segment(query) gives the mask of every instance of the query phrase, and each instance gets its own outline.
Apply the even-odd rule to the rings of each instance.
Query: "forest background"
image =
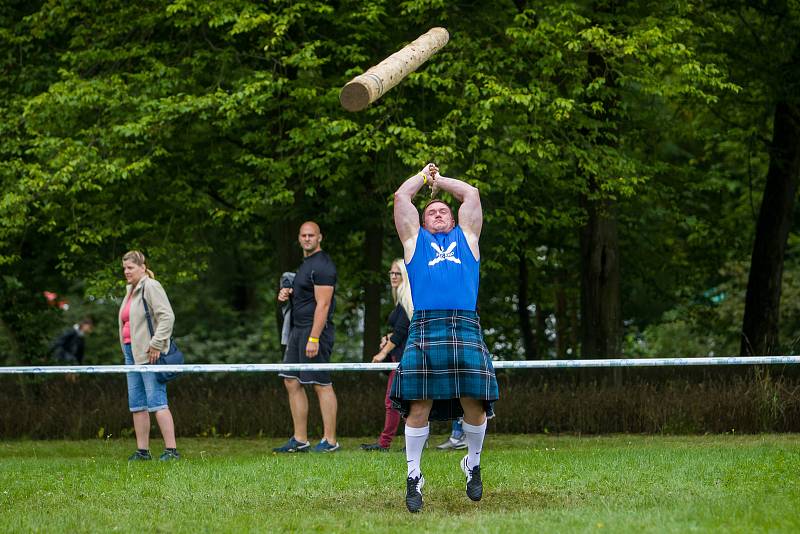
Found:
[[[585,1],[301,1],[193,0],[124,2],[115,0],[7,1],[0,4],[0,362],[6,365],[46,362],[49,341],[85,314],[97,319],[96,332],[87,338],[87,363],[120,363],[116,314],[125,289],[119,259],[130,248],[144,251],[176,310],[176,339],[192,362],[279,362],[277,293],[279,274],[296,269],[302,258],[295,236],[302,220],[317,220],[324,235],[323,246],[338,265],[336,360],[369,360],[377,349],[391,305],[386,271],[402,250],[392,224],[392,192],[428,161],[480,188],[485,217],[479,309],[489,348],[500,359],[796,354],[800,337],[800,251],[795,200],[800,169],[800,5],[797,1]],[[348,113],[338,105],[339,90],[348,80],[436,25],[449,29],[451,42],[419,70],[362,113]]]

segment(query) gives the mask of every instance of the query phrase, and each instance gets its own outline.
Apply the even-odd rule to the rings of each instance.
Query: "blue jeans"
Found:
[[[166,384],[158,382],[155,373],[127,373],[128,401],[130,412],[138,412],[146,410],[150,412],[156,412],[168,408],[166,388]],[[124,344],[123,349],[126,365],[134,365],[134,361],[131,346],[130,344]]]
[[[453,419],[451,437],[455,439],[461,439],[464,435],[462,423],[464,418],[460,417],[454,421]]]

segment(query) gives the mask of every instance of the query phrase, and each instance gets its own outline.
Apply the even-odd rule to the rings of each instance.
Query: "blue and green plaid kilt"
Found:
[[[419,310],[414,312],[405,349],[392,384],[390,396],[393,407],[407,417],[411,400],[434,399],[429,420],[453,420],[464,415],[459,399],[465,397],[483,400],[488,417],[494,416],[493,404],[499,397],[497,383],[490,354],[484,342],[478,316],[474,311],[456,310]]]

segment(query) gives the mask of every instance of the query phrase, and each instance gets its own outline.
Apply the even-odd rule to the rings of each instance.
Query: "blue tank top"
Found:
[[[479,270],[480,262],[475,260],[461,227],[457,226],[449,232],[433,234],[420,227],[413,258],[407,267],[413,302],[415,310],[464,310],[475,311],[479,285]]]

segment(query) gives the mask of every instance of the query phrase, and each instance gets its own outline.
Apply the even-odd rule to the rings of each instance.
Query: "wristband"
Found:
[[[317,338],[309,336],[308,338],[308,342],[317,343],[319,343],[319,338]]]
[[[423,178],[423,185],[426,185],[428,180],[426,175],[424,174],[422,174]]]

